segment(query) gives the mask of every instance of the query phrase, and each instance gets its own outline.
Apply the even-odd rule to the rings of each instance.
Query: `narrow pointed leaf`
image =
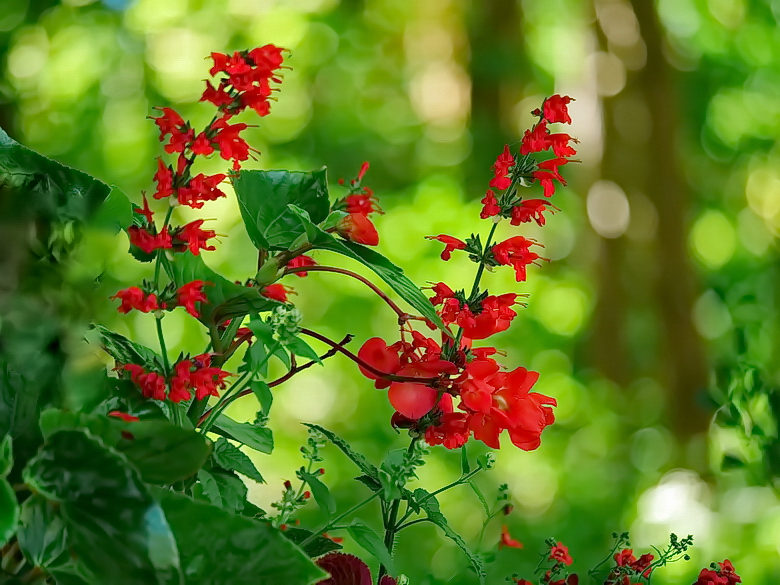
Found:
[[[242,474],[260,483],[265,483],[264,479],[255,466],[251,459],[236,446],[231,443],[224,437],[220,437],[215,444],[212,453],[212,458],[215,464],[227,470],[232,470]]]
[[[220,414],[216,421],[212,430],[216,433],[226,436],[246,445],[258,451],[269,454],[273,451],[273,435],[272,430],[264,426],[253,423],[240,423],[230,418],[223,414]]]
[[[392,575],[396,574],[392,557],[381,538],[368,526],[360,520],[355,519],[348,528],[348,532],[356,542],[379,561],[387,569],[388,573]]]
[[[361,471],[372,479],[378,482],[379,470],[372,464],[361,454],[353,450],[349,444],[334,433],[316,424],[304,423],[302,424],[323,434],[351,460],[356,464]]]

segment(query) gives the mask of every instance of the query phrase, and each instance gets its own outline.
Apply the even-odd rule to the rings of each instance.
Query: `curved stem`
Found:
[[[398,532],[412,525],[424,522],[431,522],[433,521],[429,518],[425,517],[426,518],[419,518],[400,525],[396,528],[396,532]]]
[[[329,266],[318,265],[316,266],[311,266],[288,268],[285,270],[285,274],[292,274],[304,272],[329,272],[347,275],[360,281],[370,288],[398,315],[400,321],[404,321],[417,318],[405,312],[380,289],[368,279],[356,273],[346,269]]]
[[[300,332],[316,339],[330,346],[337,351],[345,355],[365,369],[377,376],[391,381],[406,382],[412,382],[422,384],[429,384],[439,381],[441,377],[420,377],[404,376],[383,372],[372,366],[361,359],[356,355],[328,338],[314,331],[301,327]]]

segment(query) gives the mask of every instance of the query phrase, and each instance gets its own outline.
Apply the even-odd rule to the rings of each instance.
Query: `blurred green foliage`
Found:
[[[565,168],[571,185],[554,196],[559,212],[542,228],[524,223],[519,233],[540,240],[551,263],[529,271],[528,283],[516,284],[508,269],[487,276],[491,291],[529,293],[529,307],[495,343],[507,352],[506,363],[540,370],[539,391],[558,398],[557,420],[534,453],[502,448],[496,469],[477,480],[487,495],[508,482],[516,512],[505,519],[525,550],[503,549],[490,568],[490,583],[514,572],[530,576],[544,539],[553,535],[568,545],[581,571],[599,562],[613,531],[630,530],[637,550],[665,542],[670,531],[696,536],[691,560],[658,572],[657,583],[686,583],[713,559],[731,558],[747,584],[780,582],[780,512],[769,453],[778,440],[774,404],[780,339],[776,239],[780,230],[780,3],[776,0],[511,0],[406,2],[395,0],[181,0],[120,2],[3,0],[0,15],[0,126],[28,147],[119,186],[137,202],[150,187],[160,149],[151,107],[173,105],[197,127],[210,120],[211,109],[199,103],[208,54],[275,42],[292,52],[273,111],[246,134],[262,155],[247,168],[312,170],[327,164],[334,194],[338,177],[353,177],[364,160],[372,162],[365,182],[375,190],[387,214],[377,219],[382,251],[417,283],[445,281],[455,288],[468,285],[474,271],[465,259],[442,263],[424,235],[446,233],[462,237],[478,229],[479,202],[503,142],[517,142],[544,96],[557,92],[573,95],[571,134],[579,137],[581,166]],[[378,465],[386,452],[405,444],[388,425],[391,408],[349,362],[336,356],[322,369],[312,367],[275,391],[271,421],[277,452],[253,460],[269,484],[247,486],[259,506],[278,499],[285,479],[293,479],[307,435],[301,420],[331,428]],[[149,276],[147,265],[128,261],[126,236],[94,231],[86,233],[62,281],[80,291],[69,304],[82,319],[89,318],[151,347],[158,347],[151,315],[118,315],[108,296]],[[395,331],[395,316],[356,281],[314,272],[294,284],[306,325],[336,340],[353,332],[356,342]],[[465,557],[432,526],[421,524],[399,535],[397,567],[416,583],[472,583]],[[257,259],[233,197],[206,206],[209,228],[227,236],[205,262],[229,278],[243,280],[254,273]],[[463,486],[440,496],[442,510],[474,549],[481,526],[481,505]],[[109,360],[81,342],[82,330],[74,326],[62,341],[70,359],[65,381],[76,389]],[[325,448],[325,477],[342,509],[368,490],[353,482],[354,468],[333,448]],[[201,352],[207,338],[196,322],[179,312],[164,320],[170,352]],[[460,455],[437,448],[418,472],[420,485],[433,490],[459,476]],[[248,398],[231,408],[231,416],[250,420],[256,411]],[[498,542],[498,520],[486,530],[483,551]],[[745,366],[762,371],[762,384],[743,383]],[[320,525],[322,517],[314,506],[301,517],[306,526]],[[30,336],[52,337],[44,323],[28,324]],[[709,453],[708,421],[722,404]],[[181,222],[205,216],[201,212],[178,208]],[[225,170],[216,157],[202,165],[205,173]],[[328,259],[366,275],[355,262]],[[361,518],[375,524],[379,513],[368,509]],[[346,537],[347,552],[363,553]],[[502,237],[519,231],[501,224]],[[42,287],[58,286],[41,276]]]

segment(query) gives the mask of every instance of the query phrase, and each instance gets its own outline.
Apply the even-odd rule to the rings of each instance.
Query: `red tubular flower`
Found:
[[[396,345],[388,346],[381,338],[375,337],[367,340],[361,347],[357,355],[364,362],[384,373],[391,374],[395,374],[401,367],[400,357]],[[379,389],[389,387],[390,381],[382,378],[358,364],[361,373],[368,378],[375,381],[375,387]]]
[[[336,228],[338,232],[342,237],[360,244],[374,246],[379,244],[379,235],[373,223],[364,215],[360,213],[351,213],[346,216],[337,224]]]
[[[268,99],[271,93],[271,89],[267,79],[262,79],[258,87],[254,87],[240,94],[240,99],[242,108],[248,107],[254,110],[260,117],[264,117],[270,113],[270,106]]]
[[[523,548],[523,544],[517,540],[513,539],[510,534],[507,526],[503,524],[502,529],[501,538],[498,544],[499,550],[504,547],[519,548]]]
[[[286,264],[287,268],[295,268],[300,267],[313,266],[317,265],[316,261],[312,258],[305,255],[301,255],[294,258]],[[308,274],[308,272],[296,272],[295,274],[300,277],[306,277]]]
[[[450,412],[442,415],[438,425],[427,427],[425,434],[425,441],[432,446],[442,444],[445,448],[452,449],[460,448],[467,442],[471,433],[468,420],[469,415],[465,413],[458,413]]]
[[[157,298],[155,294],[147,294],[138,287],[131,287],[119,291],[109,299],[113,300],[117,298],[121,300],[121,304],[118,308],[118,312],[126,314],[131,310],[135,309],[145,313],[148,313],[159,308]]]
[[[147,372],[140,366],[133,364],[127,364],[122,368],[126,371],[130,372],[132,381],[141,389],[142,393],[145,397],[161,401],[165,400],[166,396],[166,386],[165,379],[159,374],[155,372]]]
[[[436,294],[430,300],[433,305],[437,305],[443,303],[447,299],[454,298],[454,292],[449,286],[442,282],[439,282],[430,289]]]
[[[466,307],[460,312],[456,320],[457,324],[463,328],[463,335],[467,338],[473,340],[485,339],[497,333],[507,330],[512,320],[517,314],[511,307],[516,303],[517,295],[513,292],[498,296],[490,295],[482,301],[482,311],[475,315]]]
[[[490,189],[487,189],[485,197],[481,201],[484,205],[479,218],[484,219],[497,215],[501,210],[494,192]]]
[[[222,370],[219,368],[210,366],[211,354],[202,354],[193,358],[195,370],[190,373],[190,381],[192,386],[195,390],[195,399],[202,400],[209,396],[219,397],[218,389],[222,389],[227,385],[226,378],[232,375],[230,372]]]
[[[697,581],[692,585],[729,585],[729,581],[727,577],[719,574],[711,569],[703,568],[698,576]]]
[[[503,152],[498,157],[493,166],[495,176],[496,175],[506,175],[515,164],[514,156],[512,155],[508,145],[505,145]]]
[[[152,253],[155,249],[168,249],[172,248],[172,239],[167,227],[159,234],[154,235],[144,228],[133,225],[128,228],[127,231],[131,245],[136,246],[148,254]]]
[[[263,288],[260,294],[270,299],[285,303],[287,303],[289,294],[293,293],[293,289],[291,287],[281,284],[270,284]]]
[[[532,171],[532,176],[539,181],[543,188],[543,193],[545,197],[551,197],[555,191],[555,187],[553,182],[554,176],[553,174],[545,171]]]
[[[201,132],[197,137],[192,144],[191,149],[193,154],[198,155],[202,155],[207,156],[213,153],[214,149],[209,140],[204,132]]]
[[[172,402],[177,403],[191,398],[190,388],[192,387],[190,374],[193,364],[191,360],[182,360],[175,365],[174,370],[174,374],[171,380],[169,399]]]
[[[229,115],[215,121],[211,126],[211,130],[217,130],[216,134],[213,136],[212,141],[217,143],[220,155],[223,159],[241,161],[249,159],[249,146],[247,142],[239,136],[239,133],[247,128],[247,124],[228,124]]]
[[[369,162],[365,161],[361,166],[361,168],[357,176],[357,181],[361,181],[367,171],[370,167],[370,166]]]
[[[211,103],[220,109],[224,106],[229,106],[234,102],[234,98],[225,89],[225,84],[221,83],[216,89],[209,81],[206,81],[206,87],[199,101],[205,101]]]
[[[538,245],[535,241],[527,239],[521,236],[516,236],[493,246],[492,250],[495,260],[501,265],[512,265],[516,274],[516,280],[519,282],[526,280],[526,266],[541,258],[538,254],[529,251],[530,246],[534,245]]]
[[[185,125],[184,119],[174,110],[167,107],[155,108],[163,112],[162,116],[153,119],[158,126],[161,132],[159,139],[162,142],[168,134],[178,133],[180,128]]]
[[[171,133],[171,137],[168,144],[163,148],[168,154],[179,153],[183,153],[185,149],[191,146],[195,138],[194,130],[190,129],[182,131],[175,130]]]
[[[196,256],[200,255],[200,250],[212,251],[216,249],[215,246],[208,246],[207,240],[216,236],[216,232],[212,230],[203,230],[201,227],[205,220],[201,219],[189,223],[179,228],[175,234],[176,239],[184,246],[188,247],[191,253]]]
[[[546,144],[545,149],[552,147],[554,153],[556,157],[567,157],[575,155],[577,151],[569,145],[569,142],[579,143],[579,141],[567,134],[560,133],[558,134],[551,134],[546,137]]]
[[[161,199],[169,196],[173,194],[173,173],[172,169],[164,164],[161,158],[158,158],[158,170],[153,178],[157,183],[157,189],[153,196],[156,199]]]
[[[351,214],[355,213],[368,216],[370,214],[376,212],[381,214],[383,213],[372,190],[366,187],[362,193],[354,193],[345,197],[346,211]]]
[[[215,200],[221,197],[225,197],[225,193],[217,187],[226,177],[225,173],[208,176],[199,174],[190,180],[187,186],[180,187],[178,190],[178,200],[180,204],[199,209],[203,206],[203,202]]]
[[[194,317],[199,318],[200,314],[195,307],[195,302],[209,302],[203,291],[204,286],[208,283],[201,280],[194,280],[184,285],[177,290],[177,306],[184,306],[187,312]]]
[[[543,151],[549,148],[548,137],[549,132],[546,125],[546,121],[543,120],[538,123],[530,130],[526,130],[521,141],[520,155],[525,155]],[[559,156],[556,152],[556,156]]]
[[[557,94],[545,99],[543,106],[543,115],[546,121],[550,123],[557,123],[555,122],[571,124],[572,121],[568,112],[567,105],[574,99],[568,96],[561,96]]]
[[[562,563],[567,566],[571,565],[573,561],[572,557],[569,555],[568,548],[560,542],[556,542],[558,543],[552,547],[551,546],[549,560],[550,560]]]
[[[559,175],[558,167],[567,164],[570,160],[563,158],[554,158],[548,160],[537,163],[538,168],[549,171],[553,176],[557,180],[563,185],[565,186],[566,182],[560,174]]]
[[[118,418],[126,422],[135,422],[141,420],[137,417],[117,410],[114,410],[107,413],[107,416]]]
[[[728,581],[728,585],[734,585],[742,582],[741,577],[735,572],[735,568],[730,560],[726,559],[722,562],[718,562],[721,577],[726,577]]]
[[[559,209],[544,199],[528,199],[520,201],[520,205],[513,207],[510,223],[515,226],[525,222],[535,221],[540,227],[545,225],[545,218],[543,214],[547,210],[550,214],[554,213],[553,209],[559,211]]]
[[[634,557],[632,549],[624,549],[614,554],[614,559],[618,567],[628,566],[632,563],[636,562],[636,558]]]
[[[445,244],[445,248],[441,254],[441,259],[447,261],[451,258],[451,252],[455,250],[463,250],[467,247],[465,242],[451,236],[445,235],[440,235],[436,236],[426,236],[426,239],[435,240],[439,241]]]

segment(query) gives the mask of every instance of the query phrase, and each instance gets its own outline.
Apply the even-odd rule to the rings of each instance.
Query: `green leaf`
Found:
[[[271,310],[281,303],[262,296],[257,288],[239,285],[221,276],[206,265],[201,256],[195,256],[188,252],[174,254],[174,261],[167,261],[163,263],[170,278],[177,288],[195,280],[201,280],[210,284],[206,285],[203,290],[209,302],[200,302],[198,306],[200,314],[199,320],[205,324],[219,324],[228,319],[242,317],[248,314]]]
[[[476,573],[481,577],[485,577],[485,572],[481,558],[467,547],[463,538],[450,527],[445,517],[440,510],[440,506],[438,501],[434,495],[421,488],[414,490],[414,496],[417,503],[426,513],[427,517],[434,523],[441,528],[445,536],[453,540],[469,559]]]
[[[403,299],[423,316],[442,329],[444,329],[444,325],[430,301],[416,285],[404,274],[402,269],[395,265],[382,255],[371,249],[353,242],[343,241],[331,237],[326,241],[318,242],[317,248],[333,251],[358,261],[372,270],[384,281]]]
[[[252,241],[258,249],[286,250],[297,237],[306,232],[306,227],[301,220],[301,215],[287,206],[292,204],[307,213],[311,222],[318,224],[327,218],[330,206],[327,188],[326,169],[309,172],[276,170],[272,171],[243,170],[233,184],[247,231]]]
[[[261,407],[261,409],[264,415],[268,416],[273,402],[273,394],[267,383],[259,380],[251,380],[250,386]]]
[[[20,524],[17,535],[20,548],[29,562],[35,566],[46,567],[58,560],[67,547],[66,538],[65,524],[57,510],[57,504],[47,501],[43,496],[35,494],[24,502],[21,507],[20,518]]]
[[[152,583],[169,584],[181,582],[177,547],[161,507],[152,499],[137,473],[122,455],[104,445],[97,439],[75,430],[62,430],[51,435],[36,457],[29,462],[24,472],[25,481],[37,492],[49,499],[60,503],[61,513],[66,525],[68,545],[84,565],[103,583]]]
[[[341,545],[328,538],[321,536],[317,536],[302,548],[310,558],[318,557],[333,551],[343,549]],[[281,533],[294,543],[299,545],[313,534],[313,532],[302,528],[292,527],[288,526],[286,530]]]
[[[299,472],[302,480],[306,481],[310,488],[316,502],[329,520],[335,513],[337,508],[335,500],[326,485],[320,481],[318,475],[312,474],[302,470]]]
[[[334,433],[316,424],[302,423],[302,424],[323,434],[351,460],[356,464],[361,471],[373,480],[378,482],[379,470],[362,455],[352,450],[348,443],[339,437]]]
[[[110,192],[109,186],[89,175],[51,160],[25,147],[12,139],[0,127],[0,218],[13,219],[21,216],[37,218],[47,222],[86,221],[97,209]]]
[[[259,424],[246,422],[244,423],[239,423],[221,413],[216,420],[215,424],[212,430],[217,433],[237,441],[263,453],[270,454],[273,450],[274,445],[273,440],[273,434],[271,429]]]
[[[465,443],[461,448],[461,475],[467,475],[470,471],[470,465],[468,460],[467,449]]]
[[[230,443],[226,438],[222,437],[217,440],[212,453],[212,458],[215,464],[227,470],[232,470],[242,474],[260,483],[265,483],[264,479],[255,466],[251,459],[236,446]]]
[[[6,434],[0,444],[0,478],[5,478],[10,472],[13,466],[13,459],[12,438],[10,434]]]
[[[4,546],[16,531],[19,518],[19,509],[16,496],[14,490],[5,478],[0,478],[0,547]]]
[[[61,430],[87,429],[109,446],[124,454],[140,473],[146,482],[171,484],[185,479],[195,474],[207,460],[211,451],[210,442],[198,432],[180,427],[172,423],[160,421],[140,421],[128,423],[115,418],[50,409],[41,414],[40,425],[45,438]]]
[[[285,347],[294,354],[298,356],[307,358],[320,364],[323,364],[317,353],[309,344],[299,337],[294,337],[285,342]]]
[[[202,502],[195,501],[176,493],[159,489],[154,491],[163,508],[179,547],[182,566],[187,585],[268,585],[281,584],[310,585],[323,579],[327,576],[297,547],[278,530],[263,522],[231,514],[222,509]]]
[[[358,519],[354,519],[348,529],[349,533],[355,541],[358,544],[379,561],[387,570],[390,575],[396,574],[391,553],[388,550],[381,538],[368,526]]]
[[[90,226],[100,229],[105,229],[117,234],[119,230],[126,230],[129,226],[133,224],[134,206],[124,192],[116,186],[111,186],[110,192],[90,221]]]
[[[97,332],[99,340],[105,350],[117,363],[123,364],[134,364],[142,366],[147,370],[162,371],[162,358],[153,350],[145,346],[132,341],[120,334],[109,330],[101,325],[96,325],[93,329]]]

